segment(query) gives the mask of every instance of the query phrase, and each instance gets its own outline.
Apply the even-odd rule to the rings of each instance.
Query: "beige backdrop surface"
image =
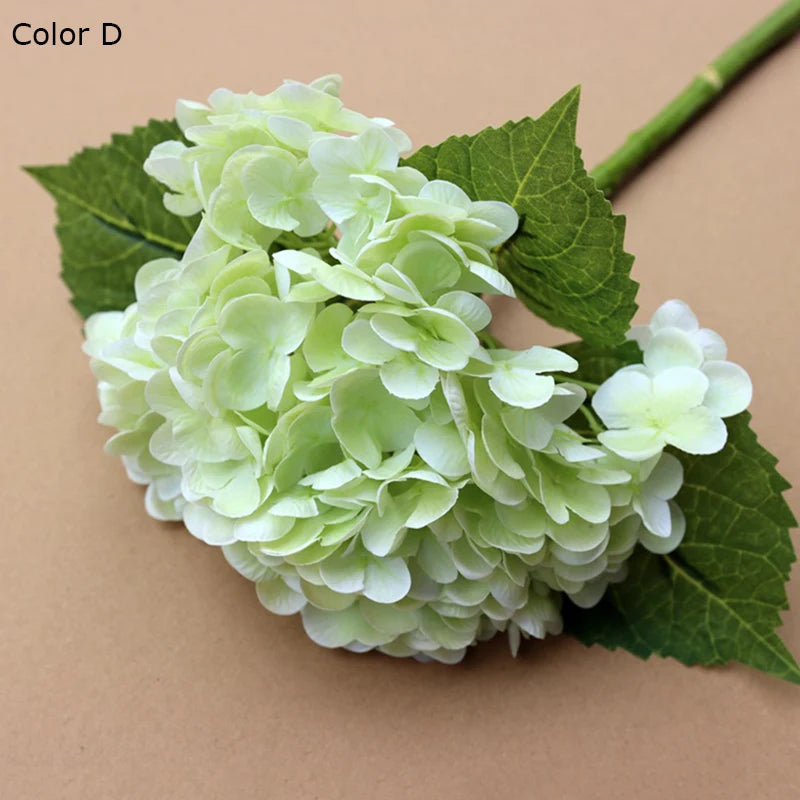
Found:
[[[62,162],[74,151],[153,116],[169,116],[176,96],[202,99],[216,86],[267,91],[284,77],[311,78],[331,70],[344,73],[346,103],[372,114],[391,116],[420,144],[542,111],[573,84],[584,84],[579,137],[588,164],[598,161],[720,50],[769,9],[774,0],[501,0],[491,3],[466,0],[227,2],[205,0],[69,2],[6,0],[0,13],[2,276],[0,295],[0,486],[3,542],[0,563],[0,797],[15,800],[439,797],[448,798],[794,798],[800,788],[800,690],[742,668],[703,670],[584,647],[566,638],[530,645],[513,661],[501,639],[476,649],[461,667],[447,667],[322,650],[305,638],[298,619],[273,617],[260,607],[250,584],[233,573],[217,551],[144,514],[141,490],[128,482],[119,463],[104,454],[92,378],[81,350],[80,323],[60,282],[53,202],[19,170],[19,164]],[[673,295],[689,300],[706,324],[725,333],[733,358],[747,367],[756,382],[755,427],[792,482],[800,482],[797,351],[800,285],[800,41],[769,60],[615,202],[628,216],[628,249],[634,253],[643,315]],[[10,41],[14,22],[97,26],[105,20],[121,25],[124,40],[115,47],[16,47]],[[498,304],[500,336],[516,345],[561,338],[511,303]],[[784,640],[800,655],[800,612],[785,614]],[[800,609],[800,575],[795,571],[789,597]],[[788,497],[800,509],[800,492]]]

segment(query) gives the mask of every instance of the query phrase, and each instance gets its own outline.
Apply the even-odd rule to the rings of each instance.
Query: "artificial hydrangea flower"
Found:
[[[586,390],[568,378],[579,364],[560,350],[536,346],[522,352],[484,347],[481,338],[492,318],[479,293],[514,293],[496,266],[493,250],[513,234],[519,220],[510,205],[472,200],[458,187],[399,164],[410,143],[391,123],[348,111],[337,98],[339,79],[325,77],[306,86],[291,81],[267,96],[215,92],[207,105],[180,102],[177,117],[191,147],[174,141],[156,146],[145,167],[172,189],[164,203],[176,213],[205,213],[181,261],[163,258],[142,266],[136,278],[136,302],[124,312],[99,313],[88,320],[86,349],[98,380],[102,422],[118,429],[106,447],[121,456],[131,479],[147,485],[146,510],[159,519],[183,520],[194,536],[221,549],[232,566],[255,583],[260,601],[276,614],[301,614],[307,634],[320,645],[456,662],[469,645],[505,630],[515,651],[521,638],[560,632],[562,596],[585,608],[598,602],[609,583],[625,577],[625,563],[638,544],[659,553],[678,546],[686,525],[674,500],[682,481],[681,465],[663,446],[711,447],[711,435],[696,424],[735,413],[743,398],[741,374],[712,349],[689,313],[660,314],[643,341],[646,363],[617,373],[595,394],[594,408],[610,429],[589,440],[568,423],[587,400]]]
[[[172,189],[165,197],[165,206],[175,214],[188,215],[204,210],[210,224],[221,238],[241,248],[268,247],[282,231],[291,231],[304,238],[322,231],[329,217],[338,223],[344,221],[334,208],[359,202],[358,182],[380,181],[382,172],[396,173],[399,154],[410,149],[410,140],[388,120],[367,117],[345,108],[338,98],[341,81],[338,76],[325,76],[306,85],[290,80],[269,95],[239,95],[220,88],[209,97],[209,105],[180,100],[176,106],[176,119],[191,147],[176,141],[157,144],[144,164],[145,171]],[[325,140],[327,132],[349,132],[357,135],[349,139],[333,134],[339,149],[329,156]],[[380,194],[383,211],[376,218],[387,215],[390,193]],[[309,158],[315,142],[314,159]]]
[[[689,453],[708,454],[720,451],[728,438],[723,418],[737,414],[748,406],[752,396],[752,386],[749,376],[739,365],[723,360],[728,351],[721,337],[710,329],[700,329],[696,318],[686,304],[673,300],[663,305],[655,314],[649,326],[634,328],[630,335],[643,349],[643,364],[629,366],[618,371],[599,388],[593,399],[593,407],[609,430],[599,434],[599,440],[615,453],[633,460],[643,460],[660,453],[667,444]]]

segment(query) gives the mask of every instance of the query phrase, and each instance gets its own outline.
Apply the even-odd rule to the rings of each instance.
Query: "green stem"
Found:
[[[597,436],[604,431],[603,427],[594,415],[589,407],[585,405],[581,405],[579,410],[586,419],[589,426],[593,433]]]
[[[592,175],[598,186],[608,197],[637,172],[659,151],[675,139],[686,126],[698,117],[723,94],[730,85],[773,49],[787,40],[800,30],[800,0],[788,0],[726,50],[687,85],[676,97],[645,125],[632,133],[621,147],[592,170]]]
[[[477,336],[481,343],[487,347],[487,349],[503,349],[504,347],[503,343],[496,337],[487,330],[484,330],[477,333]]]

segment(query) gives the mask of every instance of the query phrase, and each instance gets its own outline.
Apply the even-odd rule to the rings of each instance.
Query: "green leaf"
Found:
[[[488,128],[472,136],[451,137],[439,145],[423,147],[405,162],[432,178],[449,179],[477,200],[500,200],[510,203],[522,217],[519,230],[498,254],[499,267],[514,286],[520,299],[535,313],[556,326],[570,330],[596,345],[616,345],[622,341],[636,308],[635,299],[638,284],[629,277],[633,257],[623,250],[625,217],[613,214],[610,204],[586,172],[575,137],[580,89],[574,88],[537,119],[527,118],[495,128]]]
[[[746,412],[727,420],[729,439],[724,450],[708,457],[676,453],[684,465],[685,481],[677,499],[687,518],[686,538],[674,553],[660,557],[639,548],[629,562],[629,575],[624,582],[610,587],[601,604],[588,611],[566,608],[566,629],[587,645],[598,643],[610,649],[623,648],[645,658],[652,653],[673,657],[686,664],[721,664],[736,660],[800,685],[800,668],[775,631],[781,623],[780,612],[788,607],[785,586],[795,556],[788,530],[797,524],[782,494],[790,485],[776,470],[777,459],[760,445],[749,425],[750,415]],[[637,361],[638,350],[632,342],[615,350],[594,350],[581,342],[562,348],[581,361],[580,378],[598,383],[621,366]]]
[[[162,141],[182,138],[175,122],[152,120],[146,126],[136,127],[131,134],[115,134],[110,142],[98,148],[87,148],[73,156],[66,165],[31,167],[25,168],[57,201],[58,222],[56,230],[62,249],[62,277],[73,293],[72,302],[84,317],[96,311],[123,308],[134,300],[133,284],[136,272],[143,263],[161,257],[180,257],[199,222],[199,217],[185,218],[172,215],[162,206],[163,187],[143,171],[142,165],[154,145]]]

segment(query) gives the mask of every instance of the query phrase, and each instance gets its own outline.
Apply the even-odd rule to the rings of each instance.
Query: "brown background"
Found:
[[[80,324],[59,281],[53,202],[18,169],[21,163],[62,162],[75,150],[153,116],[170,116],[175,96],[203,99],[216,86],[267,91],[285,76],[306,80],[331,70],[344,73],[346,103],[369,113],[391,116],[421,144],[543,110],[573,84],[584,84],[579,137],[588,164],[596,163],[721,49],[770,9],[774,0],[495,0],[339,1],[28,2],[6,0],[0,13],[2,273],[0,296],[0,482],[3,540],[0,562],[0,797],[10,800],[49,798],[364,798],[371,797],[714,798],[793,798],[800,787],[800,690],[744,668],[706,670],[584,647],[564,637],[527,647],[515,662],[501,640],[479,647],[461,667],[428,666],[376,656],[357,656],[320,649],[306,639],[297,618],[277,618],[262,610],[249,583],[235,575],[215,550],[145,515],[140,489],[127,482],[119,463],[103,454],[93,382],[80,348]],[[797,352],[800,287],[800,91],[800,42],[796,41],[759,69],[615,202],[628,216],[628,249],[635,253],[643,313],[674,295],[690,301],[706,324],[725,333],[733,358],[747,367],[756,382],[755,426],[791,481],[800,482]],[[13,22],[54,20],[68,26],[120,23],[125,39],[115,47],[16,47],[10,42]],[[498,304],[500,336],[516,345],[560,339],[513,304]],[[800,655],[800,613],[785,614],[784,640]],[[800,609],[800,575],[795,571],[789,597]]]

